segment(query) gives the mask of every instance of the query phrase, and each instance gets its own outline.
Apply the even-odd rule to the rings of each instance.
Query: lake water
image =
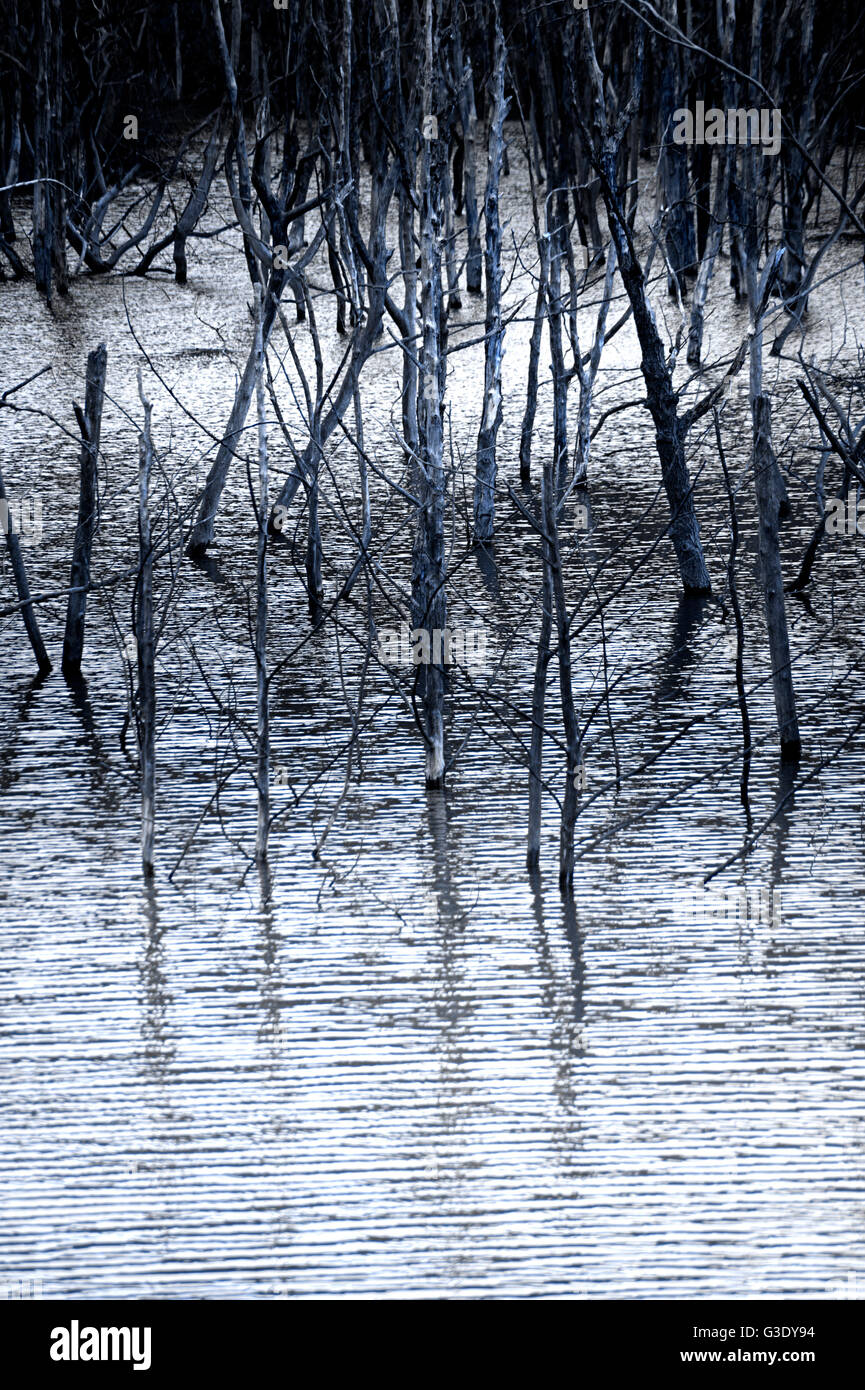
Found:
[[[85,697],[55,673],[38,683],[19,618],[5,616],[0,654],[0,826],[2,837],[0,1283],[40,1279],[44,1297],[372,1296],[827,1297],[865,1286],[865,925],[863,921],[862,540],[825,542],[807,603],[788,601],[804,759],[796,774],[779,773],[760,599],[753,577],[753,488],[742,483],[740,573],[755,740],[750,803],[755,830],[791,795],[752,849],[703,889],[701,880],[743,849],[748,831],[739,795],[741,734],[727,633],[718,604],[681,601],[669,542],[663,541],[606,610],[607,657],[619,678],[610,703],[623,779],[619,790],[603,704],[588,731],[574,904],[563,904],[556,886],[558,808],[546,796],[540,881],[525,875],[526,742],[537,625],[538,560],[534,535],[500,489],[495,574],[466,555],[463,512],[479,415],[478,348],[454,353],[449,389],[457,497],[450,621],[487,628],[491,659],[485,676],[453,679],[448,748],[457,757],[444,794],[423,791],[423,749],[400,682],[373,668],[365,684],[359,761],[318,863],[311,851],[339,801],[363,655],[366,593],[360,582],[339,635],[329,622],[274,677],[271,715],[276,784],[269,884],[250,867],[255,811],[251,753],[236,725],[220,718],[191,650],[220,696],[251,716],[254,672],[246,631],[255,537],[241,478],[217,523],[215,580],[185,562],[167,612],[159,661],[157,879],[141,882],[136,767],[120,746],[131,580],[99,591],[88,607]],[[185,409],[218,436],[250,342],[249,285],[234,233],[192,246],[190,281],[80,278],[54,318],[26,284],[0,290],[3,390],[50,362],[53,371],[15,399],[54,414],[73,435],[86,353],[104,337],[109,361],[97,578],[134,566],[139,351],[123,307],[165,384],[145,372],[165,474],[187,501],[206,472],[210,442]],[[606,598],[663,529],[664,504],[648,418],[637,408],[612,417],[592,447],[588,563],[627,543],[596,581]],[[42,539],[24,550],[33,591],[57,592],[67,581],[77,485],[77,445],[41,416],[1,413],[0,443],[8,492],[41,500]],[[813,439],[794,385],[797,367],[765,359],[793,512],[784,536],[785,572],[793,574],[816,518]],[[861,269],[852,242],[832,249],[814,299],[805,352],[851,364],[863,325]],[[532,291],[523,271],[509,283],[508,304],[527,303],[506,341],[501,470],[515,486]],[[364,375],[366,447],[396,477],[399,356],[383,350]],[[708,430],[691,440],[697,499],[713,580],[722,591],[729,529],[722,481]],[[271,666],[309,634],[299,549],[272,552]],[[378,487],[375,537],[384,588],[408,590],[409,533]],[[608,344],[597,409],[643,394],[631,327]],[[722,261],[705,345],[708,362],[730,351],[748,324],[731,302]],[[575,686],[584,721],[603,691],[599,624],[577,636]],[[510,257],[530,231],[523,169],[516,153],[505,199]],[[737,477],[747,465],[747,400],[734,394],[724,413],[725,442]],[[328,594],[349,569],[354,549],[331,515],[323,519]],[[58,669],[64,605],[43,608],[42,630]],[[271,463],[278,479],[291,467],[287,445],[271,427]],[[329,301],[318,310],[329,360],[339,351]],[[549,388],[545,388],[534,458],[550,445]],[[560,794],[564,759],[549,742],[545,771]],[[353,466],[345,444],[333,464],[351,496]],[[558,734],[556,673],[552,669],[547,719]],[[574,602],[586,575],[574,556],[568,569]],[[674,328],[677,310],[661,292],[656,306]],[[468,298],[455,324],[483,317]]]

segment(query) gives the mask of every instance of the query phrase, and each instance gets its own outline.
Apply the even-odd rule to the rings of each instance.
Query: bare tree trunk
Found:
[[[232,0],[232,28],[230,53],[226,41],[219,0],[210,0],[214,27],[234,122],[234,152],[236,156],[240,202],[248,217],[252,204],[252,199],[243,112],[240,102],[236,78],[236,73],[240,42],[241,14],[239,0]],[[253,248],[244,224],[243,230],[244,248],[250,278],[253,285],[260,282],[260,272]]]
[[[543,474],[542,492],[543,544],[545,565],[549,571],[549,583],[555,614],[561,707],[566,746],[566,783],[561,816],[559,866],[559,885],[561,893],[569,895],[573,889],[575,855],[574,838],[577,804],[577,773],[580,762],[580,735],[573,695],[570,635],[558,537],[558,473],[553,460],[546,458]]]
[[[34,151],[35,173],[33,212],[33,249],[36,286],[50,303],[55,285],[60,294],[66,294],[68,286],[65,255],[66,207],[60,156],[60,126],[62,111],[63,74],[62,67],[62,9],[60,0],[39,0],[37,22],[39,35],[36,85],[35,146]]]
[[[456,234],[455,229],[453,184],[448,160],[445,160],[443,196],[445,262],[448,293],[447,298],[447,313],[460,309],[462,305],[456,256]]]
[[[51,663],[45,648],[34,612],[18,535],[15,533],[12,518],[9,513],[8,502],[2,471],[0,471],[0,519],[5,532],[9,557],[26,631],[41,675],[47,674],[51,669]]]
[[[532,696],[532,723],[530,745],[528,827],[526,867],[531,872],[539,868],[542,803],[542,779],[545,701],[547,674],[550,657],[550,643],[553,601],[550,568],[545,561],[543,569],[542,610]]]
[[[617,154],[627,121],[632,120],[640,90],[642,60],[638,54],[634,66],[631,97],[612,133],[608,126],[602,74],[598,65],[588,13],[581,12],[583,47],[592,90],[593,120],[596,133],[593,158],[600,176],[610,232],[616,249],[621,277],[630,301],[641,350],[641,368],[646,384],[647,403],[656,428],[656,446],[671,514],[670,532],[678,562],[681,579],[686,593],[705,594],[711,592],[711,583],[704,558],[685,453],[683,432],[678,418],[676,397],[663,345],[648,297],[645,277],[638,260],[618,189]]]
[[[155,786],[155,725],[156,721],[155,654],[152,577],[152,547],[148,503],[149,482],[153,459],[151,427],[152,407],[144,395],[142,376],[140,367],[138,373],[139,394],[145,413],[144,427],[139,437],[139,498],[138,503],[139,565],[136,611],[136,635],[138,678],[138,736],[141,786],[141,846],[143,870],[146,876],[152,876],[154,869]]]
[[[727,212],[727,188],[729,177],[729,159],[725,150],[718,150],[716,156],[715,186],[713,196],[710,227],[700,265],[691,308],[687,352],[687,363],[696,367],[700,365],[705,316],[705,307],[716,258],[720,249]]]
[[[777,483],[778,468],[771,442],[771,412],[768,398],[761,395],[754,400],[754,442],[753,457],[759,520],[759,555],[772,670],[773,687],[782,761],[796,761],[800,756],[801,746],[790,660],[790,653],[778,535],[781,500]]]
[[[563,193],[546,198],[548,253],[546,267],[547,280],[548,322],[552,370],[554,425],[554,443],[553,447],[556,475],[561,480],[566,476],[568,456],[567,423],[567,404],[568,380],[563,345],[562,263],[565,255],[565,240],[567,236],[567,205]]]
[[[257,528],[257,597],[255,639],[255,652],[257,676],[257,797],[258,805],[256,845],[256,860],[260,867],[266,862],[270,814],[269,793],[270,758],[267,650],[268,593],[267,565],[268,521],[269,512],[267,435],[264,390],[264,368],[263,307],[261,286],[255,286],[255,342],[257,362],[256,387],[259,478]]]
[[[206,147],[202,171],[196,187],[185,208],[177,224],[174,234],[173,258],[175,265],[175,282],[184,286],[187,282],[186,241],[202,214],[213,179],[221,148],[222,120],[221,115],[217,120]]]
[[[685,274],[695,270],[696,254],[693,213],[690,199],[687,148],[672,142],[672,119],[674,110],[681,107],[684,94],[684,82],[682,50],[671,44],[666,53],[660,76],[660,131],[662,150],[659,166],[659,189],[664,209],[664,234],[671,293],[685,290]],[[663,9],[666,19],[675,22],[677,11],[677,0],[664,0]]]
[[[620,216],[615,188],[615,160],[606,152],[603,159],[605,198],[608,202],[610,228],[615,244],[622,277],[633,310],[635,324],[641,348],[641,369],[646,383],[647,403],[656,428],[656,445],[672,518],[670,530],[684,589],[689,593],[711,593],[711,582],[704,558],[690,480],[676,407],[676,399],[663,346],[649,301],[643,274]]]
[[[418,426],[418,379],[416,350],[417,312],[417,278],[413,237],[414,217],[412,202],[405,187],[401,184],[399,192],[399,238],[403,280],[405,288],[404,299],[404,313],[406,321],[406,340],[404,344],[402,371],[402,420],[404,441],[408,455],[416,457],[419,445]]]
[[[106,346],[102,344],[88,355],[84,414],[76,407],[82,438],[80,457],[80,486],[79,507],[74,542],[63,649],[62,668],[64,674],[73,677],[79,674],[83,652],[86,604],[90,578],[91,552],[98,516],[98,458],[107,361]]]
[[[736,580],[736,561],[739,538],[739,530],[735,499],[724,452],[717,409],[713,411],[716,440],[728,498],[731,523],[731,544],[727,565],[728,585],[736,633],[735,674],[742,727],[743,747],[743,768],[740,783],[740,792],[750,829],[750,809],[748,797],[748,785],[752,752],[751,745],[751,728],[744,677],[744,626]]]
[[[607,317],[612,298],[616,256],[615,245],[611,244],[606,268],[603,292],[598,311],[594,336],[588,364],[584,366],[578,335],[574,331],[575,368],[579,383],[578,423],[573,462],[574,481],[581,485],[587,482],[591,443],[591,413],[595,381],[597,377],[605,342]]]
[[[189,554],[199,558],[213,541],[215,518],[231,462],[236,455],[236,446],[243,434],[255,384],[256,352],[254,344],[247,360],[222,441],[208,475],[188,545]],[[269,281],[263,325],[264,340],[266,345],[275,319],[281,290],[285,279],[284,272],[273,272]]]
[[[429,790],[443,786],[445,767],[444,740],[444,684],[443,653],[433,651],[431,631],[446,629],[443,433],[441,402],[443,383],[440,335],[442,319],[441,243],[442,166],[446,158],[433,111],[434,90],[438,90],[433,64],[433,0],[424,0],[424,66],[423,99],[424,133],[421,158],[422,203],[421,240],[422,389],[417,406],[420,439],[419,482],[420,505],[413,555],[413,613],[415,629],[424,628],[430,635],[430,661],[418,672],[423,685],[424,737],[426,748],[425,784]]]
[[[275,510],[290,506],[301,483],[309,485],[325,444],[339,424],[354,395],[363,367],[371,353],[380,330],[387,286],[387,251],[385,240],[387,213],[395,183],[397,168],[395,161],[388,169],[373,170],[370,198],[370,232],[368,260],[369,282],[369,299],[363,319],[356,329],[354,347],[332,404],[294,469],[282,485],[271,514],[271,524],[276,531],[280,529],[274,520]],[[308,263],[315,249],[315,240],[305,254],[303,260]],[[268,316],[266,311],[264,324],[267,330]]]
[[[502,363],[504,336],[501,309],[501,260],[502,236],[499,215],[499,187],[504,146],[503,129],[506,110],[504,91],[505,48],[499,13],[496,7],[495,18],[495,51],[493,85],[493,103],[489,134],[488,172],[485,205],[485,269],[486,291],[484,400],[482,421],[477,444],[474,507],[474,533],[477,540],[485,544],[493,539],[494,521],[497,437],[502,418]]]
[[[174,32],[175,68],[174,86],[175,90],[175,99],[179,102],[182,97],[183,82],[182,59],[178,4],[174,3],[172,7],[172,12]]]
[[[319,487],[320,461],[323,451],[322,442],[315,431],[316,448],[309,472],[307,492],[307,509],[308,517],[305,567],[307,579],[307,592],[309,612],[312,623],[317,626],[322,620],[324,591],[322,575],[322,547],[319,516]]]
[[[539,357],[546,311],[545,282],[541,280],[537,293],[529,353],[526,405],[522,424],[520,446],[520,480],[525,483],[530,482],[531,472],[531,457],[533,432],[537,406]]]
[[[463,63],[458,24],[454,26],[457,64],[463,71],[457,73],[459,88],[458,103],[463,134],[464,152],[464,167],[463,171],[465,216],[468,242],[468,252],[466,266],[466,285],[469,293],[479,295],[481,291],[482,260],[476,186],[476,128],[477,124],[472,67],[468,56]]]
[[[12,186],[18,181],[21,149],[21,114],[22,106],[21,77],[17,65],[13,65],[11,77],[12,87],[12,109],[9,117],[11,126],[8,157],[2,167],[4,190],[0,195],[0,234],[2,238],[4,251],[9,254],[8,244],[15,241],[16,235],[12,210]],[[18,0],[9,0],[7,7],[7,19],[10,38],[19,31]]]
[[[715,150],[715,183],[708,229],[702,251],[691,311],[686,359],[689,365],[700,366],[707,297],[716,259],[722,243],[724,225],[728,217],[731,168],[730,152],[724,147]],[[719,43],[724,62],[730,62],[735,34],[735,0],[719,0],[716,16]],[[735,82],[728,72],[724,79],[724,102],[727,109],[735,105]]]
[[[783,179],[783,216],[785,255],[780,272],[780,282],[785,306],[794,317],[800,317],[802,283],[805,270],[805,214],[804,201],[806,165],[802,151],[794,141],[784,140],[781,152]],[[799,17],[800,34],[799,51],[790,52],[788,39],[786,58],[790,69],[790,79],[787,83],[787,113],[797,129],[800,144],[807,147],[813,128],[812,58],[815,0],[804,0]]]

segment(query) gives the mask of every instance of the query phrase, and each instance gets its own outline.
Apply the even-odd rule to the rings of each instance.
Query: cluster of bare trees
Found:
[[[134,578],[136,679],[129,692],[140,745],[144,867],[153,868],[155,779],[154,570],[167,563],[170,593],[181,580],[181,549],[200,566],[223,542],[220,524],[227,482],[247,474],[256,535],[251,642],[256,668],[255,775],[259,811],[255,858],[265,864],[271,824],[269,692],[323,626],[353,641],[363,660],[344,751],[348,786],[381,623],[443,632],[460,572],[469,564],[494,577],[510,565],[501,531],[518,524],[535,537],[540,569],[524,615],[537,652],[529,712],[503,699],[494,679],[469,683],[477,717],[514,735],[528,774],[528,868],[539,867],[543,792],[559,801],[561,891],[574,889],[584,752],[593,719],[607,719],[618,784],[622,775],[610,707],[605,611],[626,582],[601,595],[607,563],[561,532],[570,506],[588,510],[592,441],[619,410],[644,411],[648,461],[654,449],[668,511],[652,551],[667,538],[685,596],[712,595],[692,441],[709,430],[725,480],[732,545],[718,597],[733,610],[745,770],[752,750],[742,659],[743,629],[736,580],[740,509],[755,517],[769,670],[782,758],[795,761],[802,750],[785,594],[807,586],[826,530],[821,516],[795,578],[785,577],[780,532],[789,504],[763,385],[765,324],[772,319],[772,355],[800,357],[802,412],[819,437],[818,502],[824,512],[827,460],[839,463],[841,496],[865,479],[862,427],[829,370],[805,361],[809,302],[832,247],[865,245],[860,128],[863,54],[857,0],[713,0],[529,5],[508,0],[307,0],[72,5],[12,0],[0,43],[0,255],[11,278],[30,278],[50,303],[82,275],[189,276],[189,243],[231,236],[241,245],[255,309],[246,362],[225,420],[203,422],[216,446],[203,486],[182,505],[166,504],[151,529],[152,487],[159,450],[143,385],[138,501],[139,556]],[[81,495],[71,571],[63,669],[73,679],[82,669],[86,596],[92,588],[105,350],[91,353],[81,428]],[[435,644],[406,687],[384,671],[413,715],[425,752],[425,787],[440,788],[458,753],[446,743],[452,676]],[[672,138],[674,112],[694,105],[780,110],[784,137],[776,159],[754,144],[678,145]],[[275,665],[268,662],[269,555],[301,554],[309,623]],[[473,346],[484,354],[473,411],[470,500],[459,496],[448,376],[455,354]],[[643,393],[599,413],[598,388],[606,344],[623,329],[636,337]],[[731,296],[748,306],[748,323],[727,355],[705,362],[704,336],[721,264],[729,264]],[[746,364],[751,423],[748,479],[731,480],[723,440],[723,406]],[[399,363],[399,408],[371,447],[364,386],[386,354]],[[503,189],[517,156],[527,169],[532,235],[517,247],[503,212]],[[505,401],[502,370],[508,337],[529,326],[525,399]],[[8,529],[18,601],[41,670],[49,664],[19,551]],[[602,695],[587,711],[578,689],[582,637],[602,651]],[[328,581],[322,527],[336,521],[352,542],[351,566]],[[521,420],[518,464],[500,448],[504,410]],[[387,556],[395,537],[409,536],[410,572],[404,585]],[[276,431],[291,466],[274,482],[267,428]],[[676,307],[672,338],[658,318],[659,285]],[[339,336],[335,362],[322,339],[325,314]],[[620,545],[634,574],[648,557]],[[537,420],[551,402],[551,447]],[[11,411],[24,397],[13,387],[0,400]],[[728,525],[727,514],[708,518],[710,534]],[[517,269],[529,294],[513,291]]]

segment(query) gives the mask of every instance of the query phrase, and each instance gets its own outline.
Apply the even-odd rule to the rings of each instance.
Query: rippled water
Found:
[[[383,678],[371,675],[361,761],[318,863],[311,852],[342,792],[348,722],[339,671],[355,699],[361,654],[329,627],[273,683],[273,760],[289,770],[268,885],[248,869],[255,809],[248,756],[194,836],[229,748],[188,654],[192,642],[221,691],[233,671],[241,710],[249,711],[253,676],[245,633],[253,533],[241,484],[217,527],[218,582],[184,564],[181,602],[169,617],[160,666],[157,883],[145,890],[139,872],[136,774],[119,741],[126,704],[119,644],[128,626],[129,583],[104,592],[89,607],[85,696],[54,675],[36,684],[18,619],[3,619],[0,755],[3,935],[0,1031],[2,1237],[0,1283],[40,1278],[45,1297],[319,1295],[831,1296],[865,1277],[862,835],[863,748],[860,686],[862,561],[855,540],[825,548],[808,605],[790,601],[804,756],[796,785],[779,775],[766,685],[750,701],[759,749],[750,778],[754,828],[792,791],[774,825],[702,895],[701,880],[744,847],[735,691],[718,605],[681,602],[666,541],[607,610],[613,722],[625,781],[618,793],[604,710],[591,725],[574,906],[563,905],[556,888],[557,808],[546,797],[541,882],[525,876],[526,774],[520,763],[531,689],[538,567],[532,534],[502,495],[496,576],[464,563],[452,581],[453,619],[490,625],[503,663],[486,702],[454,680],[450,750],[468,736],[444,795],[422,791],[422,750],[409,713]],[[25,397],[76,431],[69,401],[81,398],[85,354],[103,336],[109,347],[103,510],[96,560],[104,577],[133,562],[138,352],[123,307],[176,400],[148,373],[157,441],[185,497],[205,472],[207,442],[178,401],[218,434],[234,378],[249,342],[248,285],[232,234],[196,250],[187,291],[168,281],[81,280],[53,319],[26,285],[2,287],[3,389],[51,360],[54,373]],[[601,581],[607,595],[664,524],[656,463],[646,419],[638,409],[612,417],[593,448],[589,556],[596,561],[635,531]],[[67,580],[78,451],[49,421],[0,412],[6,487],[43,497],[44,539],[26,552],[33,590],[56,591]],[[793,500],[784,565],[797,565],[814,520],[813,457],[786,363],[775,436]],[[826,259],[834,278],[814,297],[807,349],[820,359],[862,330],[861,287],[850,245]],[[272,555],[272,662],[309,630],[295,558],[286,547]],[[386,427],[396,399],[398,357],[383,353],[364,376],[368,445],[391,472],[401,467]],[[720,589],[727,544],[726,506],[710,439],[693,441],[692,462],[706,464],[696,492],[713,576]],[[524,396],[526,323],[508,331],[502,467],[512,480]],[[753,567],[751,489],[740,497],[747,547],[739,559],[752,683],[768,674]],[[476,348],[452,356],[453,448],[471,458],[479,362]],[[600,406],[642,394],[630,329],[610,342]],[[709,361],[737,342],[745,316],[729,304],[724,264],[706,346]],[[597,624],[581,634],[576,681],[584,719],[600,695]],[[745,402],[734,397],[724,416],[731,464],[746,463]],[[326,520],[329,588],[349,568],[350,549]],[[529,227],[518,160],[507,190],[515,240]],[[42,621],[50,650],[59,655],[63,606],[51,604]],[[718,893],[750,890],[746,913],[717,913]],[[392,567],[406,583],[407,537],[398,535]],[[285,473],[288,451],[272,430],[274,468]],[[329,306],[321,308],[326,349],[336,351]],[[551,745],[546,770],[558,791],[563,772]],[[775,894],[775,911],[754,911],[760,889]],[[535,458],[550,441],[542,411]],[[518,275],[509,302],[529,292]]]

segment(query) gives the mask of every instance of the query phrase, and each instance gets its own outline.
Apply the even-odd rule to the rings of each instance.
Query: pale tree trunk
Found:
[[[255,384],[256,364],[256,353],[254,345],[249,354],[224,434],[207,478],[188,545],[188,553],[199,559],[213,540],[215,519],[231,463],[237,453],[237,445],[242,438]],[[270,276],[263,326],[264,341],[266,346],[275,319],[281,290],[285,279],[284,272],[275,272]]]
[[[562,263],[565,258],[568,233],[569,211],[562,132],[555,85],[549,57],[542,48],[539,74],[545,146],[544,155],[547,177],[547,194],[544,200],[543,230],[536,225],[536,237],[538,241],[541,279],[545,288],[553,389],[554,457],[557,477],[562,481],[566,475],[568,455],[567,426],[567,404],[568,380],[563,343]]]
[[[705,317],[705,307],[716,258],[720,249],[727,210],[727,191],[729,176],[729,158],[725,149],[716,151],[715,184],[712,203],[711,223],[695,286],[690,315],[687,354],[687,364],[696,367],[700,366]]]
[[[689,365],[698,367],[701,360],[706,302],[716,259],[722,243],[724,226],[728,213],[728,196],[731,164],[729,152],[724,146],[715,150],[715,180],[710,217],[710,224],[700,263],[691,310],[686,358]],[[735,0],[721,0],[718,6],[717,18],[722,56],[726,62],[730,62],[735,34]],[[728,109],[734,106],[735,84],[728,73],[724,80],[724,106]]]
[[[92,544],[97,522],[98,508],[98,457],[107,360],[106,346],[102,344],[88,355],[84,414],[76,406],[82,437],[80,460],[80,490],[78,515],[75,533],[63,649],[62,670],[68,677],[79,674],[83,653],[86,604],[90,578]]]
[[[369,281],[369,300],[361,324],[356,327],[353,350],[332,404],[311,439],[298,463],[283,483],[271,513],[271,527],[278,532],[280,528],[275,519],[275,513],[290,506],[301,484],[309,485],[328,439],[340,423],[354,396],[363,367],[372,351],[381,326],[387,287],[387,251],[385,236],[388,209],[396,181],[397,165],[394,161],[389,168],[374,169],[372,173],[369,216],[370,228],[368,259]],[[315,239],[304,255],[302,264],[308,264],[316,251]],[[265,330],[268,326],[268,312],[265,312]]]
[[[252,204],[252,197],[243,113],[239,98],[236,75],[240,44],[241,24],[241,11],[240,0],[232,0],[231,52],[226,41],[219,0],[211,0],[211,12],[227,90],[234,120],[234,141],[238,174],[238,184],[240,201],[248,219]],[[243,230],[244,249],[250,278],[253,285],[260,282],[260,272],[251,241],[244,225]]]
[[[485,270],[486,292],[484,399],[482,420],[477,443],[474,506],[474,532],[476,540],[485,543],[492,540],[494,531],[494,503],[496,472],[496,441],[502,418],[502,363],[504,339],[501,306],[502,269],[501,264],[502,236],[499,214],[499,191],[504,143],[503,130],[506,109],[504,91],[505,49],[499,14],[496,8],[492,119],[490,123],[487,184],[485,204]]]
[[[605,343],[606,323],[613,290],[613,282],[616,263],[615,244],[610,247],[602,296],[598,311],[594,336],[587,365],[583,363],[578,334],[574,332],[575,368],[579,384],[579,399],[577,433],[574,452],[573,464],[574,480],[578,485],[587,482],[591,443],[591,413],[594,388]]]

